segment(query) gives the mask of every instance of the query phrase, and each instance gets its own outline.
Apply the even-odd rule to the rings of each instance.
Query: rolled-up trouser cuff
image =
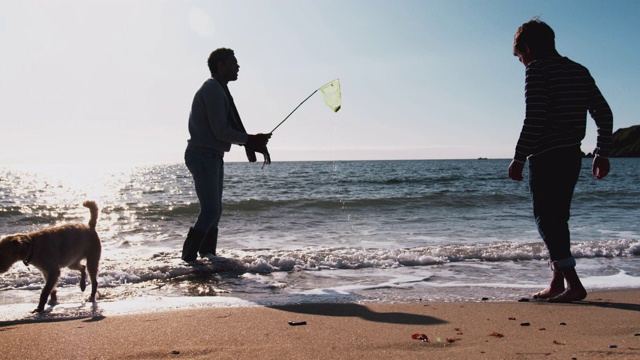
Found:
[[[553,261],[552,264],[552,269],[555,271],[561,271],[568,268],[573,268],[576,266],[576,262],[574,257],[570,257],[561,260]]]

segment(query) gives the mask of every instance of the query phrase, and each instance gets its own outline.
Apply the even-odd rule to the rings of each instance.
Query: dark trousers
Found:
[[[551,261],[557,261],[557,268],[563,268],[575,266],[575,260],[572,256],[570,249],[570,240],[569,223],[571,202],[575,186],[579,177],[582,161],[582,154],[580,148],[576,147],[565,147],[551,150],[529,158],[529,185],[533,206],[533,213],[538,230],[549,252]]]
[[[194,181],[196,194],[198,198],[200,206],[200,211],[193,228],[203,233],[207,233],[212,228],[217,228],[221,217],[224,174],[224,162],[221,156],[211,152],[203,151],[197,151],[188,149],[185,153],[185,163],[192,175]]]
[[[198,252],[202,256],[208,254],[216,255],[218,231],[218,224],[221,216],[224,173],[224,162],[222,156],[210,152],[187,149],[185,153],[185,163],[192,175],[194,181],[196,194],[200,205],[200,212],[185,241],[182,258],[186,261],[195,260]]]

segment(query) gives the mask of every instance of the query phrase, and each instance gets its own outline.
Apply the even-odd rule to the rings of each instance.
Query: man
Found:
[[[200,204],[200,211],[196,222],[190,229],[183,246],[182,259],[190,263],[195,261],[198,255],[211,261],[222,260],[216,254],[218,228],[222,207],[224,153],[229,151],[232,144],[244,145],[250,162],[256,161],[255,152],[264,153],[266,163],[271,162],[266,146],[271,134],[248,135],[243,126],[227,85],[231,81],[237,80],[240,67],[232,49],[220,48],[211,53],[208,60],[208,65],[211,75],[196,93],[193,101],[188,125],[190,136],[185,153],[185,162],[194,180],[196,193]]]
[[[610,150],[613,122],[612,112],[587,69],[581,65],[559,55],[555,48],[555,34],[547,24],[536,18],[519,27],[514,38],[513,54],[526,66],[525,98],[526,102],[526,115],[514,157],[508,169],[510,179],[518,181],[523,179],[522,173],[525,162],[529,158],[529,184],[533,205],[533,212],[538,230],[549,252],[553,275],[549,287],[533,295],[534,299],[545,299],[551,302],[569,302],[583,300],[588,295],[575,270],[576,263],[570,251],[570,237],[568,225],[572,195],[579,176],[582,161],[581,142],[585,135],[586,123],[586,112],[590,113],[598,128],[597,146],[592,168],[593,175],[598,179],[605,177],[610,169],[608,154]]]

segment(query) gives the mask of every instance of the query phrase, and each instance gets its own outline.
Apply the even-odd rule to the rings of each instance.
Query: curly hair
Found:
[[[208,59],[207,64],[212,75],[217,74],[217,67],[219,63],[224,63],[229,59],[234,56],[234,52],[232,49],[224,48],[218,48],[211,53]]]

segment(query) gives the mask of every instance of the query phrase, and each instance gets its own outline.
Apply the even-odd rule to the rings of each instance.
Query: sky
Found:
[[[513,35],[518,26],[536,16],[555,29],[557,51],[588,67],[614,112],[614,130],[639,124],[640,100],[640,21],[640,2],[633,0],[537,0],[238,0],[234,1],[100,0],[0,0],[0,165],[68,163],[182,163],[188,136],[187,123],[193,94],[210,75],[206,63],[209,53],[219,47],[233,48],[240,65],[239,79],[229,85],[248,133],[268,133],[316,88],[340,78],[343,107],[336,114],[324,104],[321,94],[315,94],[275,131],[269,145],[273,161],[512,158],[524,115],[524,67],[512,54]],[[582,151],[591,152],[595,146],[595,124],[590,117]],[[234,146],[225,161],[247,161],[242,147]]]

